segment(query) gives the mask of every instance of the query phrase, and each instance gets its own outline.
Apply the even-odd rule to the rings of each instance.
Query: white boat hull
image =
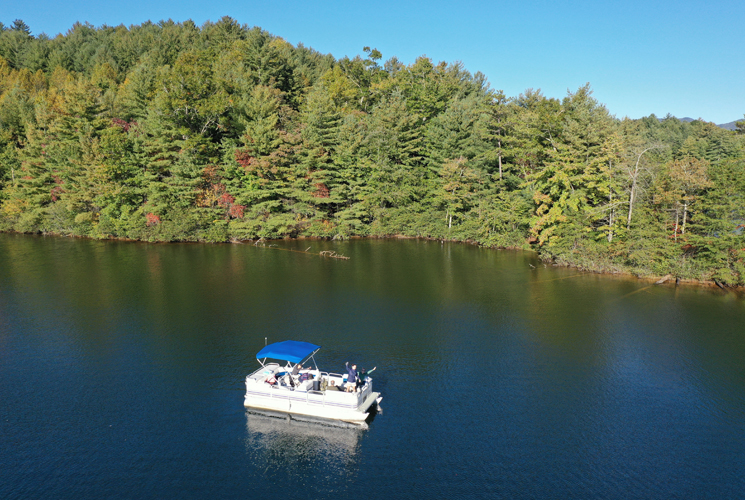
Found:
[[[315,418],[336,420],[359,425],[365,424],[370,410],[379,400],[380,394],[372,391],[372,379],[368,380],[357,392],[347,392],[329,389],[323,390],[313,390],[313,380],[307,380],[294,387],[279,383],[272,385],[266,381],[282,372],[283,368],[272,364],[261,368],[246,378],[246,393],[244,407],[260,410],[285,413]],[[316,379],[325,378],[329,383],[332,379],[338,386],[343,383],[342,376],[315,371],[311,373]]]

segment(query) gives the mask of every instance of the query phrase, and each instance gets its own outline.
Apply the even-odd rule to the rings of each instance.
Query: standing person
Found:
[[[357,378],[357,374],[356,369],[357,368],[356,364],[352,364],[351,367],[347,361],[345,365],[348,373],[347,384],[347,390],[350,392],[354,391],[356,387]]]
[[[357,387],[363,386],[367,381],[368,378],[371,373],[376,370],[377,367],[372,368],[369,372],[366,372],[365,368],[362,368],[360,372],[359,379],[357,383]]]

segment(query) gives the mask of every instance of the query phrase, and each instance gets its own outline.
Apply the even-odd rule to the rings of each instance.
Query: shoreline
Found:
[[[351,240],[375,239],[384,240],[414,240],[435,241],[469,245],[495,251],[505,250],[509,251],[530,252],[534,254],[536,259],[546,266],[574,269],[584,273],[602,276],[636,280],[649,283],[656,286],[673,287],[681,286],[702,288],[710,291],[717,290],[724,292],[733,292],[739,297],[745,297],[745,286],[730,286],[724,285],[714,280],[701,280],[677,278],[671,273],[663,276],[655,275],[637,274],[626,271],[605,271],[599,268],[595,269],[569,263],[559,263],[549,259],[545,259],[535,250],[516,247],[494,247],[482,244],[474,240],[455,240],[418,236],[410,236],[403,234],[392,234],[390,235],[372,235],[366,236],[352,235],[346,239]],[[151,244],[171,244],[175,243],[188,244],[248,244],[257,246],[261,243],[288,241],[314,240],[319,241],[339,241],[332,238],[313,236],[301,236],[269,239],[262,238],[241,240],[237,239],[216,243],[203,241],[150,241],[119,237],[97,238],[81,235],[67,235],[52,233],[24,233],[13,231],[0,231],[0,234],[62,238],[84,239],[95,241],[109,241]]]

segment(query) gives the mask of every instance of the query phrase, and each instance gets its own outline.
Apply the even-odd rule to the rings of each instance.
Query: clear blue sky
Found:
[[[469,72],[484,72],[493,88],[504,90],[508,96],[516,96],[528,88],[541,89],[546,96],[559,98],[589,82],[596,98],[618,117],[637,118],[651,114],[699,118],[719,123],[742,119],[745,112],[745,0],[692,1],[629,0],[625,2],[605,2],[578,0],[565,2],[533,0],[513,1],[369,1],[365,2],[345,1],[277,0],[211,1],[126,0],[117,2],[26,0],[0,0],[0,21],[8,25],[20,17],[31,27],[33,34],[66,32],[75,21],[124,26],[172,18],[175,22],[191,19],[198,24],[228,15],[242,24],[260,27],[295,44],[299,43],[338,57],[360,55],[363,45],[380,49],[384,60],[394,56],[408,64],[423,54],[436,61],[462,61]]]

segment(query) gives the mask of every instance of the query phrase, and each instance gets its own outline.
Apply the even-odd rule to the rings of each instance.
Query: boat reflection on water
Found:
[[[246,411],[247,429],[246,447],[248,452],[268,462],[274,462],[283,468],[292,465],[302,466],[311,464],[317,471],[319,466],[330,472],[339,467],[343,468],[353,463],[359,449],[359,442],[367,430],[357,425],[340,422],[298,420],[285,414],[264,412]]]

